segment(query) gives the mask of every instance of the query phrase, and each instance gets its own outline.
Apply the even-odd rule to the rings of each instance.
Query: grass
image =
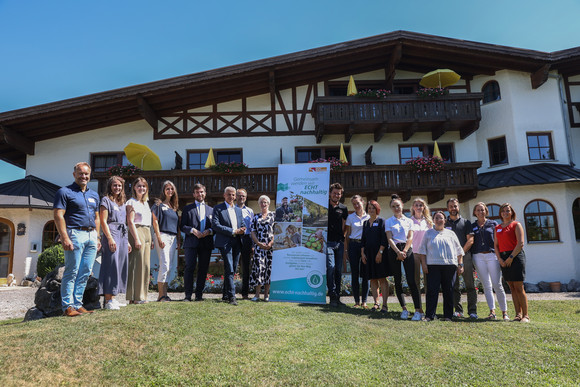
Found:
[[[103,385],[375,385],[379,383],[446,385],[577,385],[580,366],[580,301],[530,301],[531,324],[495,321],[423,322],[401,321],[395,303],[389,306],[397,311],[384,315],[349,308],[333,309],[329,307],[283,303],[255,303],[241,300],[237,308],[213,299],[200,303],[179,302],[128,306],[120,311],[98,311],[92,315],[73,318],[59,317],[25,323],[15,320],[0,321],[0,385],[64,384]],[[480,310],[486,310],[485,303],[479,303]]]

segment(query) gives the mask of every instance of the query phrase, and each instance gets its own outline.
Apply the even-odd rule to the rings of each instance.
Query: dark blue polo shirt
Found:
[[[68,186],[60,188],[57,192],[54,200],[53,209],[65,209],[64,218],[68,229],[84,227],[96,228],[95,219],[95,215],[98,211],[100,199],[97,192],[88,188],[83,192],[78,184],[74,183]]]
[[[474,235],[470,221],[460,216],[455,221],[448,217],[445,224],[445,228],[454,231],[459,240],[462,247],[466,244],[469,235]]]

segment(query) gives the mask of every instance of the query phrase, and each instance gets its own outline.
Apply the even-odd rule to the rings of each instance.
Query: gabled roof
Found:
[[[580,182],[580,170],[569,165],[546,163],[522,166],[484,173],[478,175],[479,189],[484,190],[496,188],[515,186],[534,185],[555,183],[568,182]]]
[[[39,178],[29,174],[26,178],[0,184],[0,208],[29,208],[52,209],[55,195],[60,187],[45,180]]]
[[[465,80],[481,74],[493,75],[497,70],[508,69],[529,72],[544,80],[550,68],[580,73],[580,52],[576,49],[548,53],[402,31],[396,31],[385,34],[202,72],[21,109],[0,113],[0,158],[21,167],[25,166],[26,154],[34,154],[34,142],[105,127],[145,119],[153,126],[157,125],[157,118],[179,111],[266,93],[277,90],[379,69],[396,69],[425,73],[437,68],[450,68],[458,72]]]

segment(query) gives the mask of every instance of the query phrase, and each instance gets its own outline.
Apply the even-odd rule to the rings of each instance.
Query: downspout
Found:
[[[574,167],[575,165],[573,155],[574,155],[572,146],[571,129],[570,122],[566,105],[569,103],[566,99],[563,84],[563,78],[560,74],[556,75],[554,74],[549,74],[548,77],[552,78],[557,80],[560,94],[561,102],[561,108],[563,120],[564,125],[568,156],[570,166]]]

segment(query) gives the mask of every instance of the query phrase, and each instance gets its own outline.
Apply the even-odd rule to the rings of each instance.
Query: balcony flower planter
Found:
[[[210,167],[211,170],[214,171],[225,174],[229,174],[239,172],[243,172],[249,168],[245,163],[237,162],[230,162],[228,163],[224,162],[220,162]]]
[[[365,89],[367,90],[362,90],[358,92],[358,93],[354,96],[358,98],[377,99],[385,99],[391,94],[391,90],[381,89],[376,89],[378,90],[370,89]]]
[[[130,164],[126,166],[118,165],[110,166],[107,170],[107,176],[120,176],[126,180],[127,178],[141,174],[144,171],[135,166]]]
[[[309,163],[330,163],[331,171],[333,172],[342,170],[350,164],[348,162],[344,162],[340,160],[333,157],[332,157],[328,159],[318,158],[320,159],[310,161]]]
[[[439,157],[433,157],[429,156],[427,157],[418,157],[407,161],[406,164],[410,166],[413,172],[420,173],[437,173],[442,171],[444,167],[444,160]]]
[[[449,94],[449,90],[444,88],[421,88],[423,89],[419,89],[416,93],[420,98],[437,98],[445,96]]]

